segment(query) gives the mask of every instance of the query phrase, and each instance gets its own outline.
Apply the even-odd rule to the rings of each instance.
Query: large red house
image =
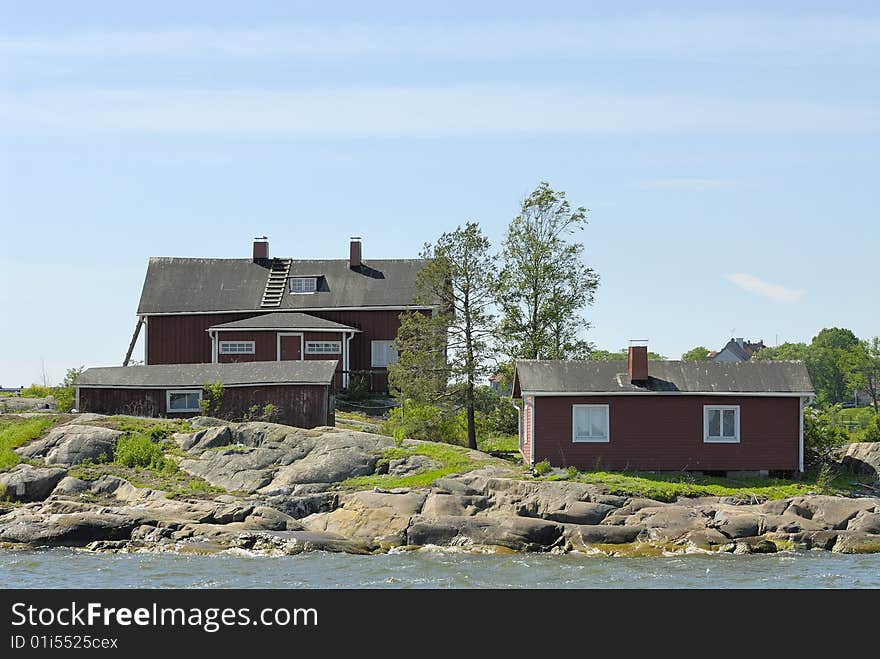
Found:
[[[709,361],[648,361],[646,345],[629,348],[628,361],[551,361],[529,360],[516,362],[513,397],[521,399],[520,448],[523,458],[531,466],[546,459],[553,467],[575,467],[581,470],[707,471],[712,472],[749,471],[803,472],[803,407],[813,395],[813,386],[803,362],[763,362],[721,363]]]
[[[393,343],[400,325],[399,314],[406,310],[432,311],[432,306],[416,304],[416,276],[424,262],[419,259],[389,260],[363,260],[361,238],[351,238],[348,259],[324,260],[269,257],[268,240],[261,238],[254,241],[252,259],[150,258],[138,309],[139,326],[145,329],[145,365],[297,360],[339,360],[336,387],[348,388],[354,377],[363,377],[372,391],[387,392],[387,366],[398,359]]]

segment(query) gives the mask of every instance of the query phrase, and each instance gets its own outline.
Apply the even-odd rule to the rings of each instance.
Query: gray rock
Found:
[[[595,525],[601,523],[608,514],[617,509],[610,505],[599,503],[593,503],[576,501],[567,503],[562,510],[554,511],[547,513],[544,517],[551,520],[564,523],[583,525]]]
[[[854,518],[860,512],[864,511],[873,512],[880,504],[880,500],[873,498],[865,498],[851,499],[839,497],[819,495],[821,496],[801,497],[792,500],[792,504],[789,509],[790,510],[796,507],[808,509],[812,514],[811,519],[826,524],[833,529],[845,529],[849,520]]]
[[[5,542],[25,543],[33,545],[53,545],[82,546],[96,540],[128,540],[132,530],[145,522],[136,516],[106,511],[104,512],[84,512],[52,515],[45,519],[18,521],[0,524],[0,541]]]
[[[304,494],[300,496],[276,496],[264,498],[266,504],[278,510],[295,519],[300,519],[318,513],[330,512],[336,509],[338,505],[338,494],[334,492],[318,492],[311,494]]]
[[[228,425],[229,422],[221,419],[205,416],[197,416],[189,419],[190,426],[197,428],[204,428]]]
[[[863,533],[858,531],[842,531],[838,533],[837,541],[833,545],[832,552],[836,553],[849,554],[880,553],[880,535]]]
[[[52,496],[61,496],[78,495],[87,492],[93,483],[69,476],[66,476],[61,479],[52,492]]]
[[[609,525],[565,525],[565,538],[571,544],[573,548],[582,550],[593,545],[630,543],[636,541],[645,529],[640,526],[633,525],[629,526]]]
[[[48,432],[46,436],[16,450],[21,455],[28,458],[43,458],[47,464],[70,466],[81,463],[86,460],[98,461],[102,457],[111,458],[118,438],[124,433],[107,428],[75,424],[55,427]]]
[[[406,543],[406,532],[412,517],[420,511],[425,501],[426,494],[413,492],[400,494],[373,492],[357,492],[340,498],[340,507],[331,512],[312,515],[301,521],[306,529],[314,532],[329,533],[384,547],[400,546]]]
[[[876,479],[880,479],[880,442],[858,442],[845,445],[836,450],[833,455],[834,459],[845,469],[853,473],[871,475]]]
[[[181,446],[184,450],[196,452],[200,452],[212,448],[227,446],[233,443],[233,434],[228,426],[213,426],[193,433],[187,438],[182,441]]]
[[[880,535],[880,513],[876,513],[861,511],[852,519],[848,523],[847,530],[854,531],[858,531],[863,533]]]
[[[108,416],[103,414],[93,413],[80,413],[72,420],[67,423],[72,424],[83,424],[87,425],[94,421],[97,421],[103,419],[108,418]]]
[[[43,501],[66,475],[66,470],[58,468],[39,468],[26,464],[19,464],[7,473],[0,473],[0,492],[7,500],[26,502]]]
[[[489,497],[481,496],[438,493],[432,493],[428,495],[422,510],[422,514],[427,517],[462,516],[471,516],[490,507],[491,503]]]
[[[545,520],[503,515],[472,517],[443,517],[434,519],[423,517],[417,517],[407,531],[407,540],[410,545],[456,545],[460,546],[475,545],[497,545],[520,551],[544,551],[560,544],[563,537],[563,526]]]
[[[719,511],[716,515],[712,525],[716,529],[730,539],[735,539],[758,536],[761,531],[763,521],[758,515],[746,513],[736,514],[731,514],[724,511]]]

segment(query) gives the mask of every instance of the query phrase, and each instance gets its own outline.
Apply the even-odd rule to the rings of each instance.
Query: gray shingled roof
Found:
[[[276,312],[212,326],[208,329],[235,330],[267,329],[275,330],[282,329],[324,330],[347,331],[360,331],[346,325],[297,312]]]
[[[649,361],[649,380],[642,386],[631,384],[626,361],[555,361],[525,360],[516,362],[516,375],[519,391],[535,392],[636,393],[670,392],[697,393],[813,393],[813,387],[804,362],[791,361],[779,362],[765,361],[759,362],[723,363],[708,361]]]
[[[250,259],[214,259],[154,257],[150,259],[138,308],[138,314],[185,312],[218,312],[259,310],[269,271],[268,267],[255,263]],[[322,289],[312,294],[284,294],[279,309],[342,308],[372,306],[392,306],[397,307],[413,305],[416,295],[415,276],[424,263],[422,259],[365,261],[364,266],[353,271],[346,260],[301,260],[293,259],[289,277],[323,275]]]
[[[77,386],[104,386],[160,388],[191,387],[220,381],[226,386],[269,384],[329,384],[333,378],[338,362],[334,360],[298,360],[294,361],[251,362],[216,364],[185,364],[89,368],[80,375],[76,382]]]

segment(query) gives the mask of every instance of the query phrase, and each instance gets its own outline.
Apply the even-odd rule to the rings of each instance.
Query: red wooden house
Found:
[[[351,238],[348,259],[318,260],[269,257],[267,239],[255,239],[252,259],[150,258],[138,309],[139,323],[145,330],[145,365],[298,360],[339,360],[336,387],[347,388],[355,375],[367,378],[371,391],[387,392],[387,366],[398,358],[393,343],[399,327],[399,314],[405,310],[433,311],[431,306],[416,304],[416,276],[423,264],[422,259],[390,260],[363,260],[361,238]]]
[[[685,470],[716,472],[745,471],[803,471],[803,407],[813,395],[813,386],[803,362],[763,362],[721,363],[709,361],[648,361],[646,345],[629,348],[628,363],[609,361],[520,361],[516,362],[513,396],[521,399],[520,451],[530,466],[547,459],[554,467],[575,467],[581,470],[609,469],[616,470],[674,471]]]

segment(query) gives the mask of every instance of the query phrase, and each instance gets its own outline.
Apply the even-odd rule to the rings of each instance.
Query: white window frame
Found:
[[[315,355],[334,354],[342,354],[342,341],[306,341],[305,346],[305,354]]]
[[[703,425],[704,429],[703,436],[704,443],[740,443],[741,439],[740,428],[740,423],[741,413],[739,405],[704,405],[703,418]],[[709,436],[709,418],[710,412],[716,410],[722,412],[722,417],[720,421],[720,429],[723,433],[723,411],[732,410],[735,412],[734,419],[734,431],[735,435],[733,437],[723,436]]]
[[[610,405],[606,404],[576,404],[572,406],[572,443],[610,443]],[[577,411],[582,408],[600,409],[604,410],[606,417],[606,433],[604,437],[579,437],[577,431]]]
[[[398,354],[393,340],[373,340],[371,343],[371,368],[387,368],[389,365],[396,364],[398,360]],[[377,363],[377,344],[384,344],[384,350],[382,351],[385,356],[384,363]],[[393,361],[388,360],[389,347],[394,349],[394,357]]]
[[[317,277],[289,277],[289,292],[292,294],[314,294],[317,290]],[[294,290],[294,282],[311,282],[309,286],[305,286],[302,288],[310,288],[310,290]]]
[[[171,396],[174,394],[187,394],[185,395],[196,394],[198,397],[198,401],[201,402],[203,395],[202,389],[182,389],[178,390],[166,390],[166,413],[200,412],[202,410],[197,403],[196,408],[176,409],[172,409],[171,404]]]
[[[255,341],[219,341],[219,346],[218,351],[220,355],[226,355],[255,354]],[[242,349],[232,348],[233,347],[242,347]]]

